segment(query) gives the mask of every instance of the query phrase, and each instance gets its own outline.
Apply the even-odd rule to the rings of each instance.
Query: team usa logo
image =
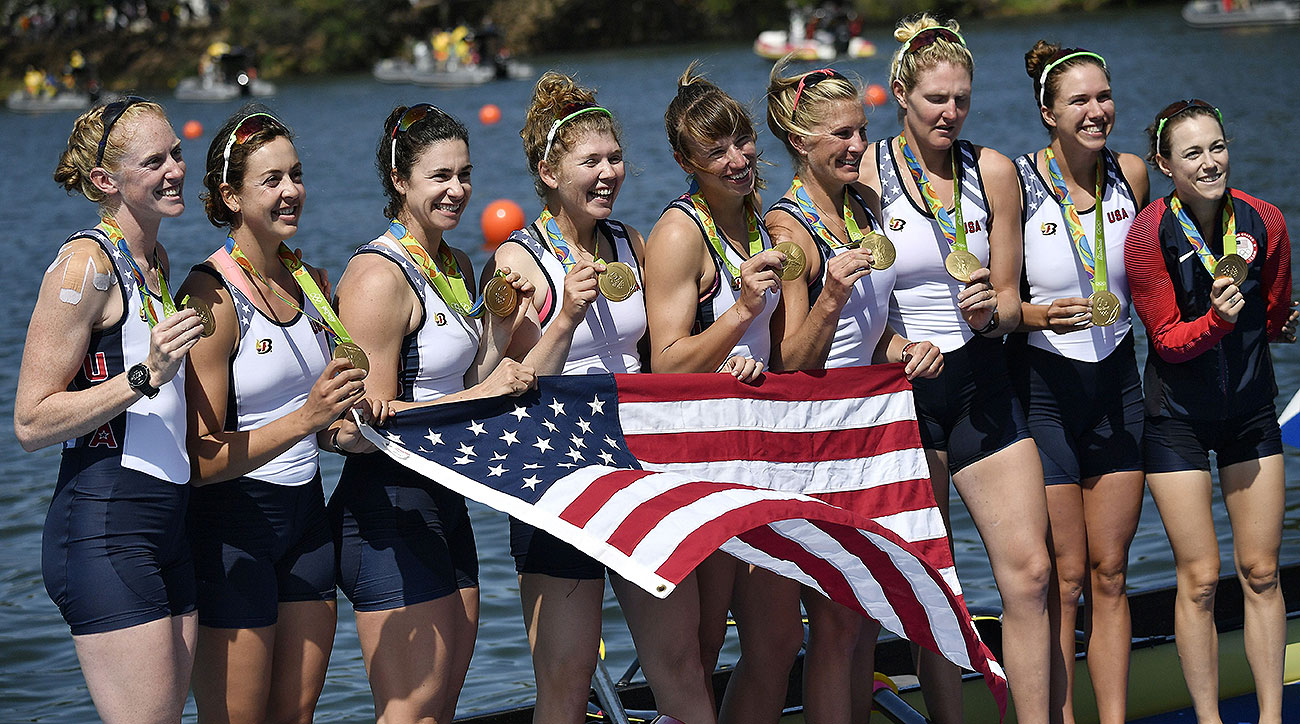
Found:
[[[106,423],[101,426],[91,435],[88,443],[88,447],[105,447],[111,449],[118,449],[119,445],[110,423]]]
[[[310,326],[313,335],[321,333],[324,329],[321,323],[313,318],[309,317]]]
[[[446,318],[445,314],[441,313],[436,313],[434,317],[435,324],[438,326],[446,326]]]
[[[83,361],[83,373],[88,382],[101,382],[109,378],[109,374],[104,352],[95,352],[93,355],[88,353]]]
[[[1127,208],[1122,208],[1106,212],[1106,219],[1108,223],[1114,223],[1129,218],[1129,214]]]
[[[904,228],[905,224],[905,219],[895,217],[890,220],[889,224],[889,228],[894,231],[900,231]]]
[[[268,338],[257,340],[255,348],[258,354],[267,354],[271,352],[272,348],[272,340]]]
[[[1254,261],[1258,252],[1258,244],[1254,237],[1247,233],[1239,231],[1236,236],[1237,242],[1237,252],[1248,264]]]
[[[1043,222],[1040,227],[1040,233],[1044,236],[1050,236],[1055,235],[1057,228],[1057,224],[1052,222]]]
[[[967,229],[966,234],[974,234],[980,232],[982,228],[980,221],[977,220],[965,222],[966,228]]]

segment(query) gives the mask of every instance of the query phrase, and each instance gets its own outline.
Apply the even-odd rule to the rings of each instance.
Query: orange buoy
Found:
[[[525,226],[525,219],[523,209],[516,203],[508,199],[498,199],[488,204],[481,214],[480,222],[484,239],[484,248],[493,249],[502,242],[509,237],[510,233]]]
[[[191,119],[185,122],[182,128],[182,132],[184,137],[191,140],[199,138],[203,132],[203,126],[199,121]]]
[[[480,108],[478,116],[481,123],[485,125],[493,125],[501,120],[501,110],[497,105],[489,103],[484,105]]]
[[[879,84],[869,84],[865,91],[865,101],[872,106],[878,106],[886,103],[888,99],[888,95],[885,88]]]

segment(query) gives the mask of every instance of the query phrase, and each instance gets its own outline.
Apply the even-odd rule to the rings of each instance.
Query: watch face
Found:
[[[141,388],[147,386],[150,374],[148,368],[143,364],[137,364],[128,369],[128,381],[131,387],[136,388]]]

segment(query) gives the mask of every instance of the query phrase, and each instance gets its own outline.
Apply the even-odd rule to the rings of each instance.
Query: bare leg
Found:
[[[1021,440],[959,471],[953,479],[983,539],[1003,604],[1004,662],[1016,707],[1017,719],[1022,724],[1041,724],[1048,721],[1052,639],[1047,607],[1051,562],[1048,546],[1046,502],[1039,455],[1032,440]]]
[[[1126,588],[1128,552],[1140,518],[1144,475],[1139,471],[1126,471],[1107,474],[1084,482],[1083,498],[1090,572],[1086,580],[1090,617],[1087,627],[1088,664],[1101,724],[1122,724],[1126,717],[1128,680],[1131,643],[1131,620]]]
[[[805,588],[803,598],[809,619],[809,639],[804,661],[804,694],[805,718],[818,724],[850,724],[855,721],[854,712],[862,702],[861,693],[869,700],[873,684],[874,664],[874,644],[880,629],[879,623],[828,599],[815,591]]]
[[[451,721],[472,654],[477,632],[478,608],[478,587],[463,589],[438,599],[396,609],[356,613],[358,634],[375,704],[376,719],[381,724],[407,724],[418,722],[443,724]]]
[[[74,646],[90,693],[98,714],[105,724],[173,724],[179,721],[188,692],[196,632],[196,614],[190,613],[180,616],[164,618],[116,631],[73,636]]]
[[[202,724],[255,724],[266,721],[271,684],[272,660],[275,638],[275,625],[253,629],[235,629],[213,628],[199,625],[193,685],[199,720]]]
[[[1255,683],[1260,713],[1259,724],[1280,724],[1286,629],[1286,612],[1277,572],[1285,502],[1285,481],[1282,455],[1274,455],[1255,461],[1248,461],[1221,468],[1220,477],[1233,533],[1234,561],[1244,593],[1245,613],[1245,648]]]
[[[918,677],[929,718],[936,724],[961,724],[964,717],[963,697],[961,691],[961,669],[938,653],[916,647],[915,652]],[[952,549],[949,476],[946,452],[927,449],[925,453],[936,504],[942,514],[950,549]]]
[[[286,602],[279,605],[278,620],[275,629],[268,721],[277,724],[310,724],[323,687],[337,624],[337,609],[334,600],[319,601]]]
[[[751,567],[737,576],[732,608],[737,624],[741,647],[741,656],[727,689],[718,720],[738,724],[765,724],[779,719],[787,694],[789,675],[802,643],[803,631],[799,614],[800,584],[761,568]]]
[[[1056,589],[1049,612],[1049,618],[1054,634],[1051,671],[1051,721],[1055,724],[1074,724],[1073,695],[1075,651],[1075,633],[1079,601],[1084,592],[1088,575],[1088,553],[1083,494],[1080,485],[1060,484],[1046,487],[1053,558],[1053,585]]]
[[[1175,609],[1175,637],[1183,674],[1199,724],[1221,724],[1218,709],[1218,643],[1213,611],[1220,565],[1219,549],[1211,509],[1212,482],[1209,471],[1194,470],[1166,473],[1154,473],[1147,476],[1147,484],[1157,505],[1174,554],[1178,585]]]
[[[717,551],[704,560],[695,570],[699,600],[699,642],[702,669],[710,674],[716,669],[719,654],[725,640],[727,612],[730,608],[736,576],[740,569],[746,566],[730,555],[721,551]]]
[[[537,688],[537,699],[533,722],[540,724],[572,724],[583,721],[598,654],[604,581],[599,579],[577,580],[528,573],[520,575],[520,593],[526,629],[532,654]]]
[[[651,687],[659,713],[668,715],[688,724],[713,724],[716,720],[712,702],[711,680],[700,664],[697,633],[699,628],[699,598],[695,575],[691,574],[665,599],[658,599],[611,572],[610,580],[628,624],[642,669]]]

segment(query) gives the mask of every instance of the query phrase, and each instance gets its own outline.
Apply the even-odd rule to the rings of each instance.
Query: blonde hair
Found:
[[[934,42],[907,53],[908,44],[918,33],[931,28],[943,28],[959,34],[959,24],[954,19],[942,24],[927,12],[900,20],[893,34],[900,46],[893,55],[890,68],[891,83],[898,80],[906,92],[910,92],[917,84],[920,73],[943,62],[947,62],[964,67],[973,76],[974,65],[971,53],[965,45],[944,37],[937,38]]]
[[[565,123],[556,130],[548,156],[547,139],[554,123],[578,108],[596,106],[595,90],[577,84],[575,78],[556,71],[546,71],[537,82],[526,115],[524,125],[520,132],[530,171],[534,178],[534,187],[539,197],[545,197],[547,188],[540,178],[538,167],[545,156],[549,162],[554,162],[569,152],[581,136],[590,132],[609,133],[621,147],[620,130],[612,116],[604,113],[584,113]]]
[[[767,92],[767,124],[773,135],[782,141],[787,151],[796,163],[801,165],[804,159],[796,150],[789,140],[789,135],[809,136],[815,133],[814,128],[825,122],[827,103],[846,101],[861,104],[861,91],[857,84],[837,73],[810,85],[816,74],[826,72],[829,68],[787,77],[783,75],[792,57],[788,55],[775,64],[771,72]],[[801,81],[804,86],[801,94],[799,88]]]
[[[66,146],[53,173],[53,179],[71,195],[78,192],[94,203],[103,203],[108,197],[90,181],[91,171],[97,166],[113,172],[119,168],[127,140],[133,135],[132,126],[142,115],[151,114],[163,120],[168,120],[164,109],[155,102],[131,102],[112,126],[105,144],[102,161],[97,164],[96,159],[104,128],[103,117],[106,105],[97,106],[81,114],[76,120]]]
[[[741,134],[757,136],[748,109],[698,72],[698,61],[691,61],[678,80],[676,94],[665,112],[665,128],[670,146],[675,154],[688,166],[695,166],[691,157],[689,141],[703,146],[725,137]],[[765,187],[756,170],[756,189]]]

